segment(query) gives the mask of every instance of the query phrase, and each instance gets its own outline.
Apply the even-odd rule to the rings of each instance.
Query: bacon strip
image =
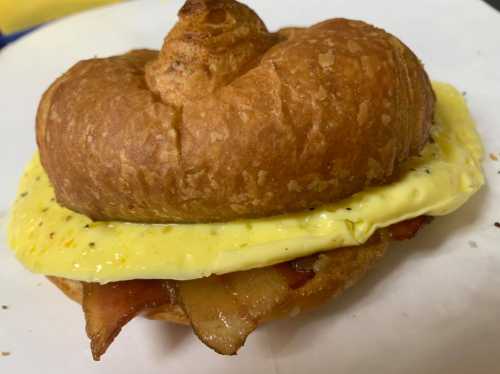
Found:
[[[196,334],[205,344],[219,353],[229,355],[235,354],[258,324],[285,306],[299,295],[303,298],[307,296],[312,300],[316,298],[318,304],[326,297],[336,295],[366,271],[376,259],[382,255],[384,250],[359,252],[358,247],[351,247],[299,259],[269,267],[186,281],[154,280],[137,280],[118,282],[102,285],[94,283],[83,283],[83,299],[82,303],[87,325],[86,329],[91,342],[92,353],[95,360],[99,360],[124,325],[143,310],[164,305],[180,305]],[[422,216],[394,224],[387,229],[390,238],[394,240],[404,240],[412,238],[424,224],[430,222],[430,217]],[[363,247],[380,246],[380,235],[374,235]]]
[[[233,355],[244,343],[247,337],[257,326],[256,322],[250,318],[245,308],[238,303],[224,283],[222,277],[216,276],[211,277],[178,282],[178,294],[181,305],[190,320],[193,330],[202,342],[220,354]]]
[[[315,274],[311,267],[310,269],[300,267],[300,262],[290,261],[291,262],[282,263],[274,266],[275,268],[286,280],[290,289],[297,289],[303,286],[310,280],[315,276]],[[315,261],[317,257],[316,255],[307,257],[307,259]]]
[[[168,286],[168,281],[156,280],[133,280],[127,281],[115,282],[103,285],[95,283],[83,283],[83,297],[82,304],[85,317],[87,334],[91,341],[91,349],[94,360],[98,361],[120,331],[122,327],[145,308],[153,307],[172,302]]]
[[[431,222],[432,217],[428,216],[420,216],[407,220],[391,225],[388,229],[390,238],[398,241],[411,239],[415,236],[417,232],[421,229],[423,225]]]
[[[277,306],[289,298],[290,288],[288,281],[278,269],[274,266],[254,269],[226,274],[221,277],[233,296],[241,306],[245,308],[246,312],[254,321],[259,322],[267,317]]]
[[[233,355],[244,343],[247,337],[262,320],[269,317],[277,307],[289,299],[291,295],[291,290],[287,279],[274,265],[264,268],[254,269],[201,279],[189,281],[178,282],[178,297],[195,333],[205,344],[219,353]]]

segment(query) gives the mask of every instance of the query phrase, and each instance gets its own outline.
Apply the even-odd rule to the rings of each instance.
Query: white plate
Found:
[[[8,305],[8,310],[0,309],[0,351],[11,352],[9,356],[0,356],[0,373],[197,373],[371,373],[500,373],[500,230],[492,225],[500,219],[500,163],[486,158],[484,164],[488,185],[457,213],[436,220],[412,241],[393,245],[389,255],[358,285],[340,299],[309,315],[269,324],[250,336],[245,346],[236,357],[220,357],[200,343],[187,328],[137,318],[127,326],[100,363],[92,362],[79,306],[69,301],[42,277],[29,274],[13,257],[4,244],[0,244],[0,305]],[[500,152],[500,15],[479,0],[419,1],[383,0],[372,1],[352,0],[314,0],[260,1],[247,1],[264,19],[271,30],[285,25],[308,24],[327,18],[340,16],[365,20],[382,27],[398,36],[411,47],[424,62],[433,79],[450,82],[464,90],[488,152]],[[165,33],[173,24],[182,1],[138,1],[100,9],[71,17],[44,27],[0,52],[0,213],[3,220],[14,195],[19,175],[34,150],[34,118],[39,97],[51,81],[80,59],[114,54],[140,47],[159,48]]]

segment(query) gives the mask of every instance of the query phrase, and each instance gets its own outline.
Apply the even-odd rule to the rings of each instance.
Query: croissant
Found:
[[[428,139],[435,99],[429,80],[419,60],[400,40],[382,30],[360,21],[331,19],[306,28],[286,29],[272,33],[249,7],[232,0],[188,0],[179,13],[179,21],[166,37],[161,51],[137,50],[122,55],[79,62],[51,85],[42,98],[37,115],[37,139],[41,160],[53,186],[59,204],[98,220],[119,220],[156,223],[225,221],[250,217],[261,217],[303,210],[339,200],[370,186],[387,183],[394,177],[403,162],[420,151]]]
[[[408,183],[412,205],[393,216],[364,224],[362,237],[352,234],[355,216],[342,216],[352,205],[332,208],[339,215],[325,219],[328,235],[314,236],[301,226],[300,236],[282,239],[267,234],[281,229],[280,216],[334,203],[372,186],[389,184],[407,171],[429,140],[436,98],[425,70],[416,56],[397,37],[361,21],[331,19],[306,28],[287,28],[271,33],[252,9],[234,0],[188,0],[179,12],[179,20],[165,38],[161,51],[135,50],[122,55],[78,62],[47,89],[40,102],[35,125],[40,159],[48,180],[35,159],[37,177],[27,172],[22,184],[34,178],[30,192],[45,183],[53,221],[41,221],[48,209],[24,190],[19,196],[11,241],[29,266],[43,263],[42,272],[70,297],[82,304],[94,358],[98,360],[127,322],[142,311],[150,318],[190,324],[198,337],[211,348],[222,354],[235,354],[250,333],[261,323],[314,307],[338,295],[364,275],[384,254],[390,240],[410,239],[428,219],[423,214],[439,215],[445,211],[420,203],[416,184],[421,183],[424,196],[436,195],[435,184],[444,179]],[[252,248],[233,240],[241,231],[225,234],[229,247],[221,249],[216,237],[210,250],[203,239],[187,233],[199,250],[184,246],[186,235],[169,242],[162,234],[147,242],[137,229],[132,236],[119,235],[132,227],[169,229],[211,225],[130,225],[117,222],[89,222],[88,217],[97,221],[120,221],[146,223],[207,223],[243,224],[239,219],[264,217],[277,223],[259,231],[263,243],[255,241]],[[440,155],[457,203],[445,196],[451,211],[467,200],[458,191],[457,176],[462,164],[445,163],[445,155]],[[103,265],[123,271],[118,278],[98,277]],[[286,255],[285,239],[298,244],[293,254]],[[244,251],[257,253],[257,259],[239,261]],[[29,241],[17,240],[30,230]],[[233,267],[223,266],[223,253]],[[125,249],[129,237],[136,241]],[[159,272],[150,272],[153,261]],[[385,210],[373,203],[373,211]],[[98,247],[93,238],[103,239]],[[373,200],[381,200],[375,191]],[[436,160],[426,156],[429,164]]]

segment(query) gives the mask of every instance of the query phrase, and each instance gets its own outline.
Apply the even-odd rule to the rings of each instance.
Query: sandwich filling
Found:
[[[483,152],[482,145],[462,96],[457,90],[446,84],[434,83],[433,87],[437,96],[435,119],[430,141],[419,156],[408,160],[392,184],[367,189],[341,201],[302,213],[221,223],[197,224],[142,224],[119,222],[94,222],[87,217],[62,207],[55,200],[53,190],[36,154],[23,175],[9,224],[9,242],[17,257],[28,269],[36,273],[90,282],[103,283],[134,279],[166,279],[185,280],[267,266],[306,256],[326,250],[365,243],[376,230],[406,220],[423,215],[438,216],[450,213],[465,203],[485,182],[480,165]]]

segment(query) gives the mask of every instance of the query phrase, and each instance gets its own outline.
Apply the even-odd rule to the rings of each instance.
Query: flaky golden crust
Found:
[[[384,254],[388,245],[387,238],[354,247],[341,248],[329,251],[317,256],[313,265],[315,276],[301,287],[289,290],[278,303],[271,302],[272,308],[257,319],[256,323],[263,323],[274,319],[293,316],[299,313],[319,306],[338,296],[345,290],[357,282]],[[276,284],[263,284],[255,283],[255,277],[251,274],[256,271],[261,272],[266,272],[270,275],[265,279],[272,279],[276,270],[272,266],[262,269],[255,269],[240,273],[230,273],[229,277],[239,277],[238,284],[238,290],[242,298],[263,303],[267,301],[256,300],[254,295],[263,295],[262,288],[273,288]],[[176,304],[166,304],[145,311],[145,316],[150,319],[163,320],[186,325],[190,324],[189,320],[181,307]],[[81,303],[83,289],[80,282],[63,278],[49,277],[51,281],[69,297],[75,301]],[[234,279],[229,279],[225,281],[235,285]]]
[[[226,85],[256,65],[264,53],[272,46],[283,39],[281,36],[269,33],[260,18],[249,8],[232,0],[217,0],[215,1],[187,1],[179,13],[180,20],[168,34],[157,59],[147,66],[145,77],[152,92],[159,95],[164,102],[178,106],[182,106],[191,101],[205,97]]]
[[[195,1],[189,0],[180,12],[180,20],[167,37],[160,53],[152,51],[135,51],[125,55],[80,62],[55,82],[42,97],[37,117],[37,138],[42,162],[55,189],[58,203],[99,220],[111,219],[146,222],[188,222],[225,221],[238,218],[266,216],[300,210],[341,199],[369,186],[389,181],[406,158],[419,152],[427,140],[434,106],[434,95],[423,67],[411,51],[392,35],[362,22],[335,18],[304,29],[288,29],[275,34],[268,33],[260,19],[248,8],[232,0]]]

